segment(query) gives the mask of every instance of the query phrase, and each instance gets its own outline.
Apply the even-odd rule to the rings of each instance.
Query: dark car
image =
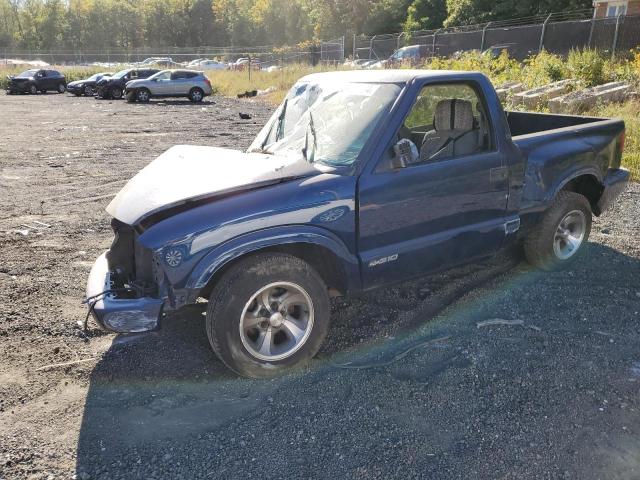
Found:
[[[85,95],[86,96],[93,96],[95,93],[96,85],[101,79],[112,76],[114,74],[111,72],[105,72],[101,73],[97,73],[86,79],[74,81],[67,84],[67,90],[77,96]]]
[[[305,364],[320,348],[330,323],[330,296],[357,294],[435,272],[522,249],[527,261],[546,271],[570,267],[586,250],[593,217],[600,215],[626,186],[630,171],[620,168],[626,128],[622,120],[504,110],[488,78],[477,72],[402,70],[314,73],[297,82],[246,152],[190,144],[171,147],[128,182],[107,207],[115,236],[109,251],[99,257],[91,271],[86,291],[91,313],[105,329],[123,333],[153,330],[177,318],[167,312],[209,298],[204,322],[212,348],[227,366],[246,377],[268,377],[296,365]],[[578,273],[553,276],[554,281],[579,282]],[[607,259],[598,254],[589,261],[604,263]]]
[[[65,76],[56,70],[40,69],[34,69],[23,72],[17,76],[9,77],[9,84],[7,90],[7,94],[20,93],[26,93],[35,94],[39,91],[45,93],[50,90],[63,94],[66,90],[66,81]]]
[[[122,98],[126,84],[132,80],[147,78],[161,70],[158,69],[144,68],[122,70],[109,77],[103,78],[96,83],[96,92],[98,97],[106,99],[112,98],[114,99],[118,99]]]

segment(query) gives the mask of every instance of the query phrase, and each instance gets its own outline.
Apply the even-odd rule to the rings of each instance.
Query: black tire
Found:
[[[130,103],[135,103],[136,101],[136,92],[134,91],[130,91],[128,92],[127,92],[125,97],[127,102]]]
[[[276,376],[287,370],[307,362],[317,353],[327,333],[330,313],[329,299],[326,286],[316,271],[304,261],[291,255],[275,253],[255,254],[233,265],[222,277],[215,286],[211,294],[206,315],[206,324],[207,334],[212,348],[225,365],[241,376],[256,378],[266,378]],[[311,300],[311,309],[313,313],[313,320],[305,340],[285,358],[269,361],[257,358],[245,345],[241,336],[241,319],[246,307],[253,296],[263,288],[278,282],[288,282],[303,289]],[[274,326],[273,339],[278,335]]]
[[[528,262],[537,267],[547,271],[560,270],[568,267],[581,257],[586,250],[592,222],[592,214],[590,204],[586,197],[575,192],[561,191],[550,208],[544,213],[540,222],[529,232],[524,244],[524,250]],[[583,234],[579,245],[569,252],[569,258],[562,258],[558,253],[555,244],[561,222],[572,215],[578,219],[582,218],[579,212],[582,212],[584,223],[580,230]],[[560,239],[560,244],[564,243]]]
[[[147,103],[150,101],[151,97],[151,92],[146,88],[141,88],[136,92],[135,97],[137,101],[143,103]]]
[[[47,90],[46,89],[42,89],[41,91],[40,89],[40,93],[45,94],[47,93]]]
[[[78,97],[79,97],[83,94],[82,93],[77,91],[72,93],[74,94],[74,95]]]
[[[197,87],[193,87],[189,92],[189,93],[188,97],[190,101],[197,103],[202,101],[204,97],[204,92],[201,88]]]
[[[123,94],[123,92],[121,88],[117,87],[110,89],[108,96],[111,98],[115,99],[117,100],[122,98]]]
[[[94,90],[92,86],[90,85],[85,85],[83,91],[84,95],[87,96],[93,96],[94,94]]]
[[[36,85],[33,84],[29,86],[29,93],[33,95],[37,94],[38,90],[36,86]]]
[[[57,91],[60,95],[61,94],[65,93],[66,89],[66,85],[63,83],[59,83],[57,86]]]

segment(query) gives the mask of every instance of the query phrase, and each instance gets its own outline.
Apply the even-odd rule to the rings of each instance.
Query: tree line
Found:
[[[130,49],[145,47],[295,45],[303,42],[364,33],[368,35],[473,24],[489,21],[590,7],[590,0],[398,0],[0,0],[0,49],[16,48],[34,50],[64,49],[79,50]]]

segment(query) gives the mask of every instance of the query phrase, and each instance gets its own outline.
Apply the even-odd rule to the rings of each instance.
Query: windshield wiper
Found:
[[[306,161],[310,163],[314,163],[314,159],[315,153],[317,146],[317,138],[313,118],[311,111],[309,111],[309,122],[307,131],[311,131],[313,144],[313,150],[310,157],[308,155],[308,133],[305,133],[305,145],[302,151],[304,157]]]
[[[284,119],[288,102],[288,99],[285,99],[280,115],[278,116],[278,120],[276,128],[275,141],[274,143],[281,139],[284,135],[283,128],[284,123]],[[273,126],[272,127],[267,134],[264,139],[259,148],[251,150],[252,153],[257,153],[272,154],[274,153],[265,148],[268,141],[270,137]]]

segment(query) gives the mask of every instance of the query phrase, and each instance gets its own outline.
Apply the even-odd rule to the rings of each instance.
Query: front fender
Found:
[[[329,249],[341,263],[349,290],[358,290],[360,286],[360,280],[359,263],[357,257],[351,253],[343,242],[334,234],[327,230],[317,227],[306,225],[290,225],[264,229],[236,237],[212,249],[203,257],[192,271],[185,285],[188,295],[192,300],[204,288],[218,271],[228,263],[248,253],[275,246],[290,244],[309,243]]]

